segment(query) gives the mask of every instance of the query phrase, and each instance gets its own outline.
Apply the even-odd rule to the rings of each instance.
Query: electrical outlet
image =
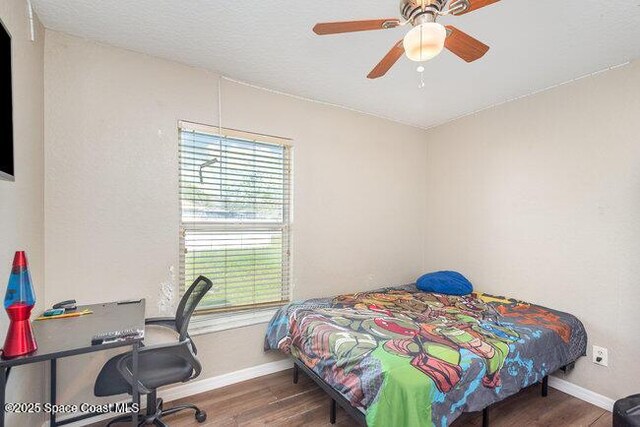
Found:
[[[608,349],[603,347],[595,346],[594,344],[593,348],[593,352],[592,356],[593,358],[593,363],[603,366],[607,367],[608,365]]]

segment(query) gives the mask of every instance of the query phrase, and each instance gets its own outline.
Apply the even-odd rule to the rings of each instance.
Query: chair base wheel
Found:
[[[195,414],[195,418],[198,423],[202,423],[206,421],[207,417],[207,415],[205,411],[197,411]]]

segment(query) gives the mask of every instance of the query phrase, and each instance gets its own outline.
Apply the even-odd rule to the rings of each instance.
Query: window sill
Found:
[[[224,315],[207,315],[193,316],[190,323],[189,334],[194,336],[234,329],[259,324],[264,324],[268,323],[276,312],[277,308],[250,312],[228,313]]]

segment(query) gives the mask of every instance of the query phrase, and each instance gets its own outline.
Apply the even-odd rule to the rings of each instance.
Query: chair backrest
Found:
[[[199,276],[188,289],[183,296],[177,308],[175,322],[177,330],[180,335],[180,341],[182,341],[188,336],[188,327],[190,319],[198,304],[206,294],[213,286],[210,280],[203,276]]]

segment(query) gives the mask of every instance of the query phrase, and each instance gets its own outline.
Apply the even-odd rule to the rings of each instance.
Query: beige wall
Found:
[[[0,290],[3,299],[6,284],[10,274],[12,260],[15,250],[26,250],[30,265],[37,301],[36,311],[44,307],[44,208],[43,189],[44,177],[43,154],[43,88],[44,30],[35,17],[36,41],[30,42],[30,28],[26,0],[3,0],[0,4],[0,18],[12,36],[13,110],[14,136],[15,182],[0,181]],[[18,367],[12,371],[7,387],[7,402],[36,402],[42,400],[43,375],[44,371],[42,365],[33,365],[29,367]],[[43,421],[41,416],[36,415],[29,417],[7,417],[7,425],[31,425]],[[8,319],[3,309],[0,318],[0,338],[4,340]]]
[[[46,136],[46,209],[47,303],[69,298],[90,302],[139,297],[147,298],[149,315],[155,314],[159,283],[165,279],[169,266],[178,264],[178,119],[218,125],[218,76],[214,73],[53,32],[47,30],[45,82]],[[223,127],[294,138],[294,175],[293,274],[295,299],[322,296],[388,284],[411,282],[422,270],[425,177],[422,166],[426,151],[423,131],[365,115],[222,81]],[[277,356],[262,353],[264,325],[200,336],[196,339],[204,365],[204,378],[268,362]],[[86,378],[69,379],[79,363],[97,372],[103,360],[95,357],[77,359],[62,363],[63,377],[67,378],[63,399],[76,402],[91,394]]]
[[[434,129],[427,133],[428,158],[425,163],[428,207],[425,224],[425,269],[455,268],[467,274],[478,289],[498,294],[505,294],[570,312],[582,319],[589,333],[589,344],[609,347],[609,368],[596,366],[588,359],[582,359],[567,380],[615,399],[638,391],[640,338],[637,328],[640,322],[640,60],[631,65],[572,83],[541,94],[497,107]]]

